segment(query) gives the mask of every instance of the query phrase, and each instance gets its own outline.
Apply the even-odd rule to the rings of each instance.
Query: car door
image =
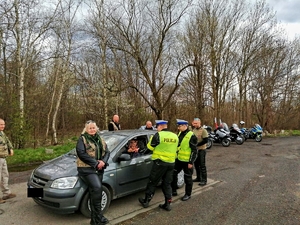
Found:
[[[116,176],[117,186],[116,190],[119,196],[126,195],[135,192],[139,190],[145,189],[148,181],[148,179],[152,165],[151,154],[152,152],[146,149],[140,149],[141,153],[137,156],[132,158],[128,161],[122,161],[116,164]],[[135,136],[138,140],[143,142],[145,148],[147,148],[146,145],[148,138],[145,134],[141,136]],[[126,152],[127,147],[125,144],[119,151]]]

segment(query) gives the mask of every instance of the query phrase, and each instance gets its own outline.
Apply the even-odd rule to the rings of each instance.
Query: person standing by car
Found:
[[[145,198],[139,198],[139,201],[145,209],[148,207],[151,200],[155,193],[156,186],[162,179],[162,188],[164,195],[165,199],[165,203],[159,205],[159,207],[170,212],[171,208],[170,204],[172,200],[172,191],[171,184],[178,143],[178,138],[176,134],[172,132],[167,130],[167,125],[168,121],[162,120],[156,120],[156,124],[158,132],[151,138],[147,145],[149,150],[153,151],[152,157],[153,163],[152,169],[150,173],[149,179],[145,193]]]
[[[152,122],[151,121],[147,121],[146,124],[146,125],[141,126],[140,129],[143,130],[157,130],[152,126]]]
[[[94,121],[88,121],[83,132],[79,138],[76,147],[77,157],[77,168],[79,177],[87,184],[89,191],[91,204],[91,225],[100,225],[108,223],[108,219],[103,216],[101,207],[102,195],[102,182],[104,170],[107,166],[107,162],[109,158],[110,154],[108,150],[105,142],[101,138],[98,132],[99,129]]]
[[[1,189],[3,196],[1,200],[0,198],[0,204],[2,204],[6,202],[5,200],[16,197],[16,194],[11,193],[11,192],[8,186],[9,175],[7,166],[6,157],[15,155],[14,154],[13,147],[11,143],[8,138],[3,131],[4,131],[5,127],[5,122],[4,120],[0,118],[0,171],[0,177]]]
[[[197,157],[195,162],[194,163],[195,168],[196,172],[196,178],[192,181],[195,182],[199,182],[199,186],[203,186],[207,184],[207,179],[206,160],[206,144],[208,140],[208,134],[206,130],[201,125],[201,120],[198,118],[194,118],[193,123],[192,121],[193,132],[197,138],[198,142],[197,147]]]
[[[121,130],[121,125],[119,123],[119,117],[118,115],[114,115],[111,122],[108,124],[108,130],[110,131],[114,131]]]
[[[197,138],[192,131],[188,130],[188,122],[184,120],[177,119],[178,130],[179,130],[178,136],[179,140],[178,155],[176,160],[175,165],[173,176],[172,187],[172,195],[175,196],[177,195],[177,176],[182,170],[184,171],[185,191],[185,195],[181,199],[182,201],[186,201],[191,198],[191,194],[193,185],[192,174],[193,176],[193,163],[195,162],[197,155]]]

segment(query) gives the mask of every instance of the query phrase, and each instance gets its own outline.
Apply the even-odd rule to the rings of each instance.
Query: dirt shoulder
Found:
[[[28,171],[16,172],[9,172],[9,184],[13,184],[18,183],[27,182],[28,179],[32,171],[33,170],[26,170]]]

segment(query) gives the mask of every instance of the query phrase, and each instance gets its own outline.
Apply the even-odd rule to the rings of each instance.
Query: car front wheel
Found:
[[[90,201],[89,192],[87,192],[84,196],[82,200],[80,208],[80,212],[86,217],[90,218],[91,216],[91,212]],[[101,204],[102,212],[105,213],[105,212],[109,207],[111,200],[111,195],[107,187],[103,186],[102,187],[102,200]]]

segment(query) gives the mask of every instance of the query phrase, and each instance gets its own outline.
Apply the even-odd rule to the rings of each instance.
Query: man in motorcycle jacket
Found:
[[[199,186],[203,186],[207,184],[207,178],[206,161],[205,156],[206,158],[206,144],[208,141],[208,135],[207,130],[202,127],[201,124],[201,120],[198,118],[194,118],[193,122],[192,123],[192,130],[195,135],[196,136],[198,141],[197,146],[197,157],[194,163],[194,164],[196,171],[196,175],[197,177],[192,181],[195,182],[199,182]]]

